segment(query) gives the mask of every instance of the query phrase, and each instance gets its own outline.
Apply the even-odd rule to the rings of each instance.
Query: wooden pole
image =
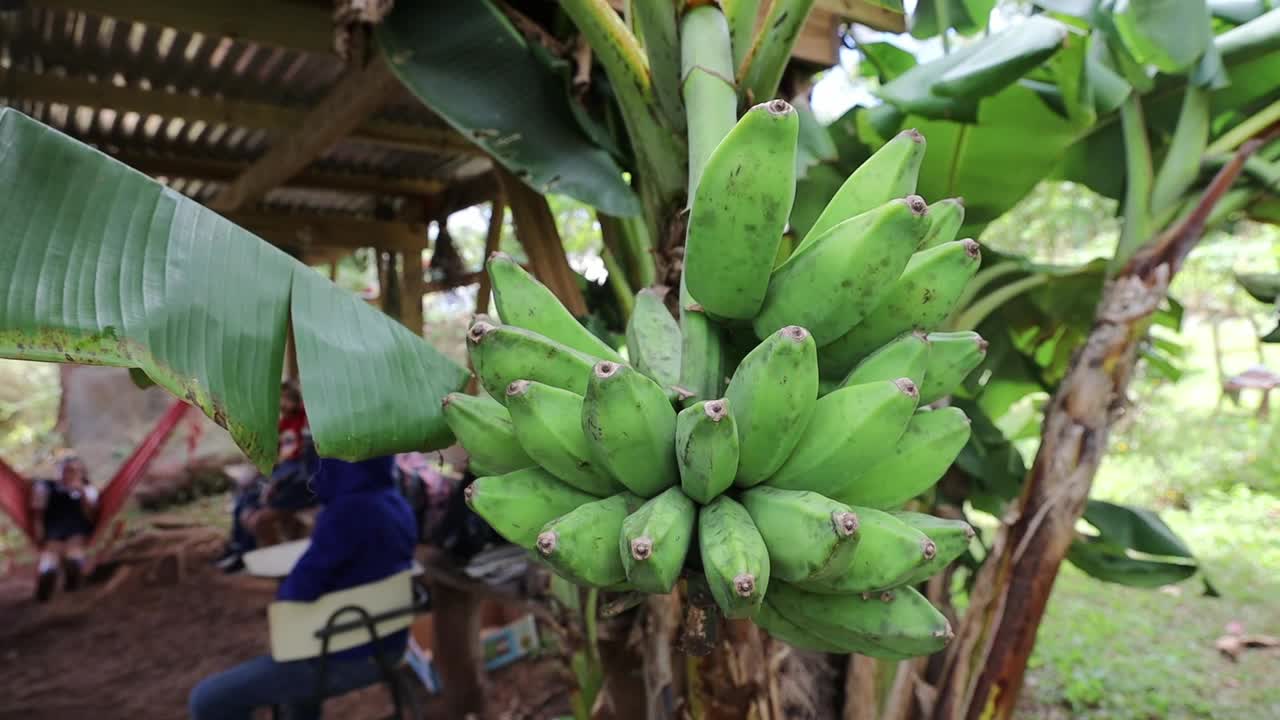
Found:
[[[555,222],[546,199],[507,171],[499,167],[495,169],[503,195],[510,206],[515,226],[517,239],[525,250],[536,278],[549,288],[575,317],[584,317],[587,313],[586,303],[581,290],[577,284],[576,275],[569,266]]]
[[[402,322],[417,335],[424,335],[423,297],[425,292],[425,281],[422,264],[423,253],[426,249],[427,239],[425,231],[422,235],[422,246],[418,249],[405,253],[402,258],[401,273],[402,277],[401,286],[403,295],[401,305]]]
[[[486,239],[484,258],[485,263],[493,252],[499,251],[501,234],[506,212],[506,205],[502,197],[497,197],[491,204],[491,214]],[[486,314],[489,310],[491,287],[489,276],[486,272],[481,272],[476,304],[476,314]]]

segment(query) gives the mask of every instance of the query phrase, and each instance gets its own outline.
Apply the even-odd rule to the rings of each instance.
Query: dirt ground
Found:
[[[202,678],[267,650],[266,611],[274,584],[243,576],[224,576],[208,565],[208,554],[187,558],[180,573],[174,562],[128,565],[110,578],[72,594],[57,593],[48,605],[36,605],[31,599],[33,584],[28,572],[0,578],[0,720],[136,719],[165,720],[186,718],[186,699],[191,688]],[[526,660],[491,673],[490,717],[505,720],[548,720],[567,714],[568,703],[555,661]],[[377,686],[327,702],[326,717],[361,720],[386,717],[392,709],[387,689]],[[416,684],[424,719],[446,718],[440,697],[429,696]],[[526,697],[515,694],[523,687]]]

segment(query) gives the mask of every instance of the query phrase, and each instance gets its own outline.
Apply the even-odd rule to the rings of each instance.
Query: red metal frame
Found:
[[[93,541],[107,532],[113,518],[125,505],[132,491],[143,476],[146,469],[191,407],[184,401],[176,400],[103,488],[99,500],[98,514]],[[32,539],[32,521],[30,503],[30,483],[0,459],[0,509],[10,516],[28,537]]]

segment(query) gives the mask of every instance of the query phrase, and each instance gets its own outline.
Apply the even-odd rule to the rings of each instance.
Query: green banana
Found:
[[[700,509],[698,526],[700,554],[705,575],[712,594],[726,618],[741,618],[754,616],[769,586],[770,565],[767,547],[746,509],[740,504],[727,496],[722,495]]]
[[[689,295],[682,274],[680,299],[681,363],[679,386],[690,393],[693,401],[710,399],[720,397],[725,386],[725,354],[721,329]]]
[[[792,255],[772,276],[763,305],[752,323],[757,335],[762,338],[786,325],[799,325],[811,332],[818,347],[838,339],[866,316],[901,274],[930,225],[925,200],[915,195],[893,200],[836,225],[819,237],[801,253]]]
[[[970,436],[970,423],[963,411],[953,406],[930,411],[919,411],[912,417],[891,453],[863,471],[850,475],[849,481],[831,495],[847,504],[879,508],[895,508],[933,486],[963,449]]]
[[[626,328],[626,342],[630,364],[656,382],[670,394],[680,380],[681,362],[681,330],[675,319],[665,306],[663,299],[667,288],[646,288],[637,293],[634,307]]]
[[[962,198],[956,197],[941,200],[934,203],[929,206],[930,227],[918,249],[922,250],[931,248],[944,243],[954,241],[963,223],[965,215],[965,210]]]
[[[860,539],[849,571],[839,576],[796,582],[796,586],[808,592],[819,594],[847,594],[878,591],[896,587],[920,567],[937,556],[936,545],[923,533],[888,513],[874,509],[850,505],[852,511],[858,516]]]
[[[600,588],[613,587],[626,582],[626,576],[617,543],[625,518],[643,502],[630,493],[624,492],[584,504],[545,524],[536,540],[537,553],[555,570],[568,579],[579,584]]]
[[[504,538],[518,546],[531,550],[535,548],[538,535],[546,523],[596,498],[562,482],[541,468],[531,467],[500,475],[481,477],[468,485],[464,492],[465,502]]]
[[[516,440],[510,414],[500,403],[487,396],[474,396],[455,392],[446,396],[442,402],[444,419],[453,433],[469,454],[471,471],[475,476],[496,475],[536,465]]]
[[[983,362],[989,343],[974,331],[953,332],[934,332],[927,336],[931,346],[924,382],[920,385],[921,404],[926,405],[954,392],[975,368]]]
[[[925,534],[934,542],[936,549],[935,557],[922,565],[903,580],[903,585],[915,585],[931,577],[944,569],[953,561],[968,550],[971,541],[975,536],[975,531],[966,521],[943,518],[923,513],[907,512],[893,512],[892,515]]]
[[[835,194],[796,248],[795,253],[803,252],[822,235],[835,226],[891,200],[915,193],[919,171],[925,154],[926,144],[924,137],[913,128],[899,133],[867,159],[846,180]]]
[[[488,258],[487,267],[498,312],[503,323],[533,332],[587,355],[617,362],[623,362],[617,352],[592,333],[564,307],[552,292],[521,267],[511,256],[501,252],[494,252]]]
[[[664,594],[671,592],[682,570],[692,539],[697,510],[695,504],[676,487],[672,487],[648,501],[624,520],[620,533],[619,549],[628,582],[641,592]]]
[[[594,460],[627,489],[643,497],[652,497],[679,482],[674,443],[676,414],[664,391],[651,380],[630,367],[603,360],[589,372],[580,422]]]
[[[820,595],[805,592],[796,586],[779,583],[771,592],[770,599],[776,609],[785,617],[818,635],[872,657],[896,659],[932,654],[946,646],[953,634],[947,619],[916,590],[906,587],[874,594]]]
[[[917,331],[912,331],[901,335],[869,355],[856,365],[837,387],[841,388],[878,381],[891,380],[903,377],[910,379],[919,388],[927,376],[926,370],[931,348],[925,334]]]
[[[759,531],[768,549],[771,576],[789,582],[837,576],[847,572],[853,559],[859,540],[857,515],[847,506],[811,491],[784,490],[760,485],[741,494],[741,502]]]
[[[518,442],[537,464],[572,486],[599,497],[609,496],[625,490],[593,461],[581,423],[583,397],[572,392],[536,382],[516,380],[507,387],[507,405]]]
[[[495,326],[484,321],[476,321],[469,329],[467,339],[471,360],[483,388],[496,400],[505,405],[507,400],[505,391],[511,382],[522,379],[535,381],[581,394],[585,391],[592,367],[597,360],[534,332],[507,325]]]
[[[904,378],[891,381],[887,380],[839,389],[816,402],[809,427],[782,466],[765,482],[772,487],[794,490],[813,490],[832,497],[838,497],[850,475],[888,455],[908,425],[916,408],[918,395],[914,383]]]
[[[816,402],[818,378],[815,347],[812,337],[803,327],[788,326],[772,334],[745,356],[729,384],[726,395],[737,426],[739,442],[739,463],[735,483],[748,488],[772,476],[785,461],[805,433]]]
[[[769,597],[766,597],[752,620],[771,636],[797,648],[819,652],[834,653],[846,653],[850,651],[845,647],[834,642],[818,633],[803,627],[785,617],[774,608]]]
[[[977,243],[968,239],[940,245],[914,254],[902,274],[884,295],[874,310],[857,325],[837,340],[823,348],[819,360],[824,375],[837,376],[844,374],[860,359],[902,333],[914,329],[929,331],[945,320],[980,264],[980,251]]]
[[[795,192],[795,160],[798,132],[798,116],[788,103],[777,98],[750,108],[715,148],[708,159],[695,192],[688,223],[684,267],[690,294],[713,316],[748,320],[756,314],[764,299],[780,240],[788,221]]]
[[[677,417],[675,442],[676,458],[684,494],[701,504],[709,503],[733,484],[739,462],[739,444],[736,423],[726,399],[701,401],[680,412]]]

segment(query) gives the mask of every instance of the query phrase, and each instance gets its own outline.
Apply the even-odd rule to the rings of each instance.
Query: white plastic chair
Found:
[[[330,654],[370,643],[376,643],[390,634],[409,628],[415,614],[426,605],[425,596],[415,598],[414,569],[403,571],[374,582],[330,593],[310,602],[278,601],[271,603],[268,609],[268,618],[271,654],[274,660],[282,662],[320,658],[318,698],[326,695],[327,663]],[[409,700],[409,717],[416,718],[420,715],[410,693],[395,671],[402,659],[374,653],[395,708],[392,718],[405,718],[405,699]],[[281,572],[282,559],[295,552],[294,562],[302,553],[295,548],[268,558],[259,566],[273,577],[286,576],[292,562]]]

